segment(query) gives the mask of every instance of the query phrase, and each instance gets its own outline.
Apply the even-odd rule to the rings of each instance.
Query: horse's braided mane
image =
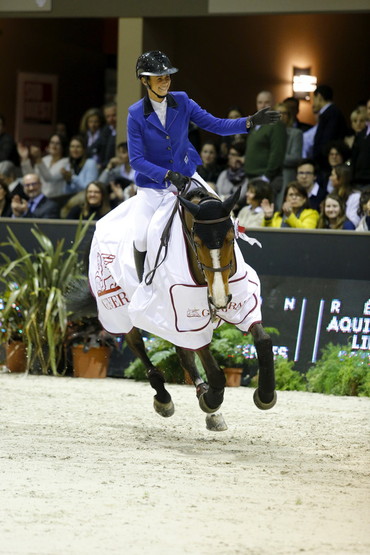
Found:
[[[206,190],[200,187],[199,187],[188,192],[185,196],[186,199],[190,201],[197,199],[198,201],[206,199],[211,199],[216,198],[218,197],[214,196]]]

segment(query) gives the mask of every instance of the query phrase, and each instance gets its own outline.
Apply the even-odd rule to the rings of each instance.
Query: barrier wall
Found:
[[[278,328],[280,335],[273,337],[275,351],[295,361],[299,369],[306,370],[311,362],[319,358],[322,347],[330,342],[342,344],[351,343],[353,350],[370,351],[370,234],[342,231],[337,232],[312,230],[268,229],[256,228],[247,232],[262,243],[262,249],[238,239],[245,260],[259,273],[262,287],[263,322],[265,326]],[[77,222],[61,220],[18,220],[2,218],[0,222],[0,243],[7,238],[6,226],[9,225],[28,251],[36,247],[36,242],[30,230],[34,223],[53,241],[65,237],[66,245],[73,240]],[[87,247],[94,230],[93,223],[80,254]],[[247,356],[254,356],[253,348],[245,346]],[[11,250],[7,249],[7,254],[12,255]]]

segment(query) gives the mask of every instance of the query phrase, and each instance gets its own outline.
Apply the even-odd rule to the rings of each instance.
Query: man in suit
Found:
[[[313,149],[313,156],[315,163],[319,166],[322,171],[329,171],[329,164],[324,152],[325,147],[329,141],[336,140],[342,140],[348,134],[348,129],[344,115],[333,102],[333,91],[331,87],[326,85],[319,85],[314,92],[313,97],[313,112],[318,115],[318,124],[314,138]]]
[[[257,125],[252,128],[248,135],[246,144],[245,161],[245,173],[249,179],[258,177],[269,180],[275,193],[278,193],[282,186],[282,172],[283,168],[287,142],[287,134],[284,124],[280,121],[272,125]],[[273,105],[273,98],[271,92],[267,91],[261,91],[257,96],[256,101],[257,111]]]
[[[99,140],[99,150],[102,168],[103,169],[105,168],[111,159],[115,156],[116,150],[116,135],[117,113],[117,108],[115,102],[110,102],[103,107],[103,111],[106,124],[103,128],[100,135]]]
[[[42,185],[38,175],[31,173],[25,175],[23,178],[23,183],[24,195],[19,194],[15,190],[12,199],[11,205],[12,211],[12,217],[34,218],[53,219],[59,218],[59,205],[54,201],[46,197],[41,191]]]
[[[288,97],[284,99],[283,103],[287,105],[293,117],[293,127],[300,129],[303,133],[312,128],[312,125],[304,122],[302,122],[298,119],[299,107],[299,99],[298,99],[294,97]]]
[[[352,173],[352,182],[354,186],[361,187],[370,186],[370,97],[367,103],[367,125],[361,132],[356,135],[352,151],[351,161]]]

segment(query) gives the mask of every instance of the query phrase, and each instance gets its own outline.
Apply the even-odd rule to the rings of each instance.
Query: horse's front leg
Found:
[[[141,334],[137,328],[133,328],[130,332],[125,335],[126,342],[132,351],[143,363],[147,371],[147,375],[151,386],[156,391],[156,395],[154,397],[154,408],[156,412],[165,417],[173,416],[175,408],[170,395],[165,388],[165,379],[161,371],[154,367],[149,358],[146,352],[144,342]]]
[[[258,386],[254,393],[254,402],[259,409],[266,410],[272,408],[276,403],[277,398],[275,388],[275,380],[274,363],[272,347],[272,341],[270,337],[266,332],[261,324],[254,324],[250,330],[252,334],[257,354],[259,367]]]
[[[204,412],[213,413],[219,409],[223,401],[226,379],[224,374],[210,351],[208,346],[198,349],[197,353],[207,374],[208,385],[209,387],[207,391],[199,396],[199,405]]]
[[[188,372],[196,388],[196,394],[198,398],[204,393],[208,390],[208,384],[205,383],[199,373],[195,361],[195,357],[194,352],[184,348],[176,346],[176,352],[180,362],[181,367]]]

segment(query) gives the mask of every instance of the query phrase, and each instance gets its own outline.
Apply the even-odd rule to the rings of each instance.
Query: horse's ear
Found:
[[[186,210],[192,214],[194,218],[198,215],[200,209],[199,205],[197,205],[193,203],[188,200],[183,198],[180,196],[177,197],[181,204]]]
[[[239,199],[241,190],[241,186],[239,186],[235,192],[222,203],[224,207],[228,214],[230,214],[234,206],[237,202]]]

